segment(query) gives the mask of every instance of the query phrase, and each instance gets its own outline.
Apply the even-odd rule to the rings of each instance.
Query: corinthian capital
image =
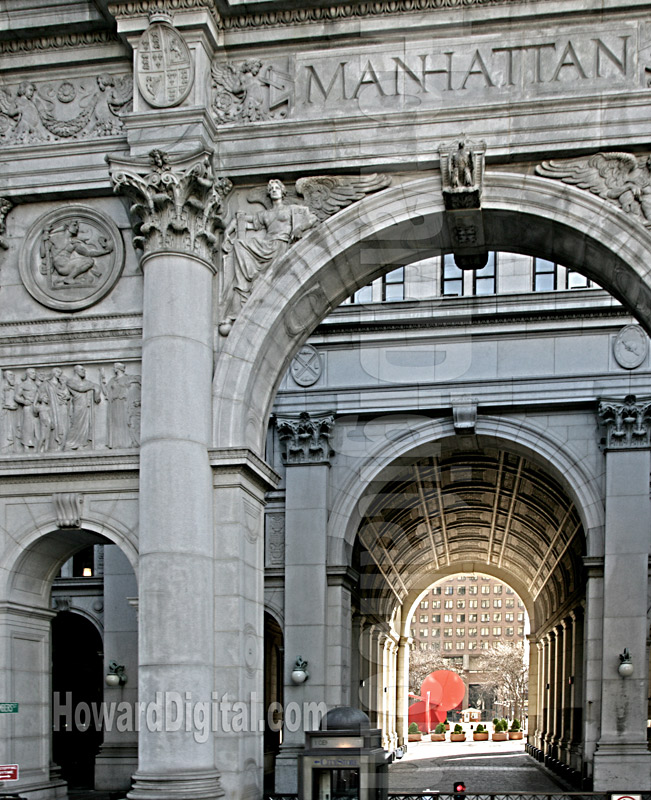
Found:
[[[307,412],[301,412],[298,417],[276,417],[276,423],[279,439],[281,443],[283,458],[286,464],[326,463],[333,454],[330,444],[334,426],[334,415],[330,413],[313,415]]]
[[[130,209],[135,233],[134,244],[148,253],[169,251],[197,256],[213,265],[219,245],[218,234],[223,228],[221,213],[223,200],[233,186],[227,178],[217,178],[213,175],[210,152],[204,151],[172,160],[170,156],[159,150],[153,150],[149,155],[149,164],[136,160],[109,158],[109,171],[115,192],[124,194],[133,202]]]
[[[613,449],[648,448],[651,444],[651,397],[639,400],[633,395],[629,395],[622,401],[604,398],[599,401],[598,414],[607,431],[606,448]]]

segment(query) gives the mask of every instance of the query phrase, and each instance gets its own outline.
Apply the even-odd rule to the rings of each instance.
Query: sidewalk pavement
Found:
[[[532,792],[548,793],[569,791],[570,787],[524,752],[524,741],[486,742],[475,742],[471,740],[462,743],[442,742],[427,742],[409,743],[406,755],[392,764],[389,769],[389,792],[437,790],[443,793],[452,793],[454,781],[465,782],[467,793]]]

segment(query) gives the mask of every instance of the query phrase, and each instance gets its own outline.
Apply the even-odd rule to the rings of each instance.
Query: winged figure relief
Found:
[[[535,169],[538,175],[553,178],[589,191],[605,199],[618,203],[625,212],[640,218],[645,225],[651,225],[651,156],[637,157],[629,153],[614,152],[600,153],[583,159],[555,160],[545,161]]]
[[[247,201],[251,204],[261,204],[265,209],[257,213],[236,212],[225,229],[222,247],[226,274],[224,303],[226,315],[219,328],[222,335],[227,335],[242,306],[246,301],[258,276],[273,267],[289,248],[308,231],[333,214],[373,192],[386,188],[390,183],[390,177],[372,173],[366,176],[318,176],[298,179],[293,190],[288,190],[282,182],[276,179],[270,180],[266,187],[259,187],[247,193]]]

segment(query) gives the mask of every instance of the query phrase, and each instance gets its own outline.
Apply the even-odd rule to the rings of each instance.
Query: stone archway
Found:
[[[364,200],[329,219],[292,248],[276,268],[259,278],[252,294],[219,353],[213,383],[215,402],[214,436],[220,447],[246,446],[259,453],[263,451],[266,422],[277,387],[294,353],[322,318],[358,288],[391,268],[452,249],[444,213],[439,174],[399,184]],[[644,326],[651,331],[651,237],[643,226],[608,202],[574,188],[529,175],[486,172],[482,204],[487,247],[554,259],[592,278],[622,301]],[[243,416],[241,397],[250,399]]]

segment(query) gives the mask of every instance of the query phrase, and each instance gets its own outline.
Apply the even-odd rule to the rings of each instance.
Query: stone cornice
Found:
[[[222,19],[216,7],[214,0],[112,0],[109,4],[109,11],[117,20],[132,18],[149,14],[153,12],[163,12],[173,15],[177,12],[203,10],[208,12],[217,26],[222,28]]]
[[[51,453],[40,455],[28,455],[4,456],[0,457],[0,476],[10,482],[39,475],[39,482],[69,481],[70,474],[91,473],[92,480],[105,479],[108,472],[123,480],[126,473],[133,473],[135,477],[139,468],[139,455],[135,453],[120,455],[112,453],[77,454],[63,453]]]
[[[89,45],[120,44],[121,40],[115,33],[104,31],[94,32],[71,32],[41,36],[29,39],[18,39],[14,38],[0,41],[0,55],[23,53],[31,53],[39,51],[70,49],[75,49]]]
[[[255,480],[263,485],[265,489],[275,489],[281,478],[265,461],[253,451],[247,448],[217,448],[209,450],[208,454],[211,468],[217,473],[225,473],[246,472]]]

